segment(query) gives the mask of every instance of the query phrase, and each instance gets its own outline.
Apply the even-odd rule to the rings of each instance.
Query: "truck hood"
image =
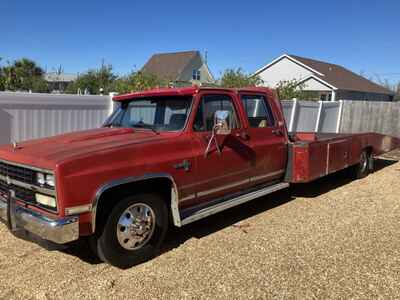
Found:
[[[158,140],[163,138],[163,134],[158,135],[151,131],[144,130],[142,131],[129,128],[102,128],[90,130],[82,131],[45,138],[18,143],[16,147],[12,145],[0,146],[0,159],[41,168],[52,169],[59,163],[75,158],[95,152],[99,152],[128,145]]]

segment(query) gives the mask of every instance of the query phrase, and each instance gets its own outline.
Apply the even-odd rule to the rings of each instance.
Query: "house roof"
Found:
[[[314,69],[323,74],[323,76],[316,74],[316,76],[325,81],[329,83],[339,89],[347,90],[362,91],[373,93],[388,94],[393,94],[393,92],[388,89],[373,82],[343,67],[339,65],[324,62],[312,59],[302,57],[294,55],[289,55],[289,56]]]
[[[284,54],[280,57],[256,72],[257,74],[279,61],[285,57],[298,64],[310,70],[314,75],[312,76],[337,89],[353,91],[357,91],[381,94],[388,94],[393,95],[394,93],[388,89],[365,78],[339,65],[316,60],[295,55]]]
[[[142,69],[142,72],[153,74],[164,80],[177,80],[179,76],[184,70],[186,66],[190,63],[193,58],[201,54],[197,51],[187,51],[183,52],[167,53],[154,54],[144,66]]]

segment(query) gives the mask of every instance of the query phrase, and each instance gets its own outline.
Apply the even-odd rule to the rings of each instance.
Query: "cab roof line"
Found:
[[[188,96],[197,94],[202,91],[219,91],[232,92],[237,94],[241,92],[266,92],[271,93],[271,89],[263,87],[257,87],[235,88],[211,87],[205,87],[191,86],[193,87],[173,88],[163,88],[155,89],[144,91],[131,93],[115,96],[113,97],[113,101],[120,101],[138,99],[145,97],[160,96]]]

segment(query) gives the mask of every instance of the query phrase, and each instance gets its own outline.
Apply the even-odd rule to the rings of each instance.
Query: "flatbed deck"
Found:
[[[367,151],[373,157],[392,150],[400,146],[400,139],[376,133],[342,134],[326,133],[320,134],[302,132],[291,135],[291,142],[289,146],[289,151],[288,164],[285,181],[293,183],[309,182],[321,177],[360,163],[360,158],[363,151]]]

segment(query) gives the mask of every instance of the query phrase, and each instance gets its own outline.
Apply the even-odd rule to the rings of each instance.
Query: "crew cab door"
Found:
[[[240,103],[235,93],[225,92],[218,91],[218,92],[207,91],[199,94],[197,98],[195,116],[192,125],[192,129],[195,147],[194,151],[196,164],[196,202],[198,203],[213,199],[233,193],[249,187],[249,181],[251,166],[254,156],[252,150],[246,137],[242,137],[243,127],[240,112]],[[214,125],[214,115],[217,110],[225,110],[230,112],[231,118],[232,130],[230,134],[225,136],[216,136],[222,153],[218,153],[215,141],[211,141],[211,147],[207,154],[206,150],[212,134],[212,129]]]
[[[280,120],[281,115],[277,113],[279,109],[276,104],[269,95],[260,93],[260,94],[249,92],[241,92],[239,96],[246,114],[248,123],[247,133],[249,137],[250,145],[255,154],[255,163],[251,173],[251,181],[253,185],[270,182],[279,179],[284,175],[287,159],[287,142],[283,131],[285,130],[283,120]]]

